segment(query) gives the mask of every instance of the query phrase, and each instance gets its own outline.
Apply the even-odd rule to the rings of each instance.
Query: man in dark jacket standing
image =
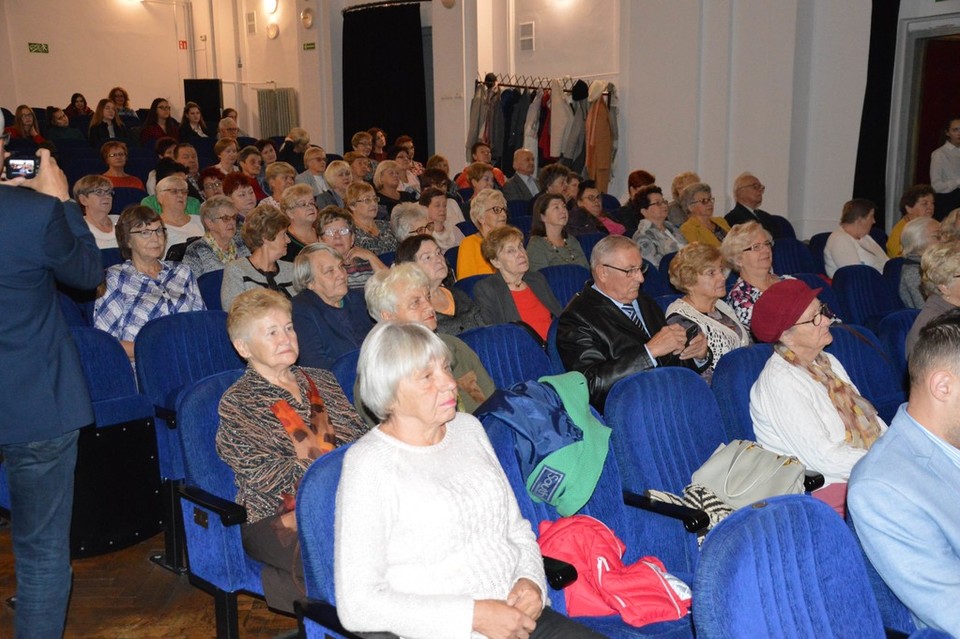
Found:
[[[78,429],[95,421],[77,349],[57,303],[56,281],[81,289],[94,289],[103,278],[99,251],[77,205],[69,201],[67,180],[47,150],[40,150],[38,176],[27,181],[20,177],[0,183],[0,318],[0,453],[10,489],[11,523],[17,587],[15,626],[17,638],[57,638],[62,637],[71,585],[69,530],[71,521]],[[0,156],[6,156],[0,141]]]
[[[621,236],[607,236],[596,245],[591,256],[592,281],[570,302],[559,318],[557,341],[558,351],[566,369],[580,371],[587,378],[592,405],[602,411],[608,391],[618,381],[636,372],[662,366],[684,366],[700,372],[708,363],[706,338],[700,332],[688,344],[685,330],[678,325],[667,325],[663,313],[653,300],[639,291],[643,281],[641,252],[631,239]]]

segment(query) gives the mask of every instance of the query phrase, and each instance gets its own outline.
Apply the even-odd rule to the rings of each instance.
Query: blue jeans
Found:
[[[62,637],[71,587],[70,536],[78,433],[74,431],[52,439],[34,442],[1,445],[11,498],[11,528],[17,580],[17,600],[15,618],[16,638],[57,639]]]

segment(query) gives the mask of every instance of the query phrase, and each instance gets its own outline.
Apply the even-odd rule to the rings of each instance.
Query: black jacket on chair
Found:
[[[624,312],[609,299],[594,289],[592,280],[570,302],[559,318],[557,337],[557,347],[564,366],[568,371],[576,370],[584,374],[588,382],[591,404],[602,412],[608,392],[616,382],[634,373],[660,366],[682,366],[700,372],[693,360],[682,360],[674,354],[653,359],[644,346],[650,338],[626,316]],[[665,315],[655,301],[641,292],[637,300],[644,322],[652,337],[666,325]]]
[[[782,235],[778,223],[771,214],[760,209],[756,209],[752,211],[742,204],[738,203],[724,218],[731,227],[735,225],[753,221],[759,222],[771,235],[775,240]]]

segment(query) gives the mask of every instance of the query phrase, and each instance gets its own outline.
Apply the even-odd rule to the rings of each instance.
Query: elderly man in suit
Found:
[[[782,236],[778,222],[771,214],[759,208],[762,203],[765,187],[761,181],[751,173],[745,171],[737,177],[734,183],[734,196],[736,203],[735,207],[725,216],[725,221],[732,227],[737,224],[753,221],[757,221],[776,239]]]
[[[591,270],[593,278],[571,301],[559,317],[557,345],[565,369],[581,371],[588,380],[591,402],[601,412],[609,390],[617,381],[637,372],[661,366],[684,366],[700,372],[709,364],[707,341],[701,332],[688,341],[684,328],[675,324],[667,325],[663,312],[654,300],[641,292],[643,262],[639,247],[631,240],[623,236],[607,236],[595,246],[591,256]]]
[[[503,193],[507,201],[514,201],[518,200],[529,201],[539,192],[539,186],[534,175],[535,165],[535,156],[529,149],[522,148],[515,151],[513,161],[514,175],[503,184]]]
[[[16,638],[61,638],[71,586],[69,531],[71,522],[78,429],[95,421],[77,349],[57,303],[56,281],[80,289],[94,289],[103,278],[99,251],[77,204],[70,202],[66,178],[46,149],[40,150],[38,176],[28,181],[21,177],[0,183],[0,318],[0,452],[10,488],[12,537],[17,583],[15,634]],[[6,156],[0,141],[0,157]]]
[[[908,402],[900,407],[888,430],[853,469],[848,488],[848,508],[867,556],[888,586],[909,609],[919,625],[935,628],[960,638],[960,500],[956,499],[960,491],[960,313],[953,311],[935,320],[922,329],[909,361],[910,393]]]

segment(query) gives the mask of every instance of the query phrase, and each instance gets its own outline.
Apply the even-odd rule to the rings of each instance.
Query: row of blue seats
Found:
[[[766,345],[741,349],[743,361],[722,359],[716,377],[730,379],[716,399],[700,378],[683,369],[663,369],[624,380],[612,390],[605,417],[614,430],[613,451],[594,497],[582,512],[598,517],[613,527],[632,549],[661,557],[679,575],[694,575],[694,584],[711,583],[715,576],[701,578],[695,539],[677,522],[640,514],[623,507],[621,489],[640,493],[651,487],[680,492],[694,470],[722,440],[752,436],[748,413],[744,413],[750,386],[770,352]],[[184,446],[187,488],[182,495],[191,572],[220,587],[223,598],[240,590],[258,591],[258,567],[243,555],[238,533],[228,522],[238,520],[237,506],[230,501],[234,492],[232,474],[216,455],[213,440],[217,422],[216,405],[222,393],[240,373],[226,371],[179,395],[179,433]],[[304,554],[309,595],[333,604],[331,527],[339,452],[318,461],[304,480],[297,498]],[[500,388],[509,387],[512,378],[529,379],[556,372],[547,358],[535,356],[537,343],[523,328],[509,325],[468,331],[463,338],[477,351]],[[886,415],[904,398],[880,352],[840,326],[834,327],[835,351],[863,391]],[[533,504],[526,495],[518,470],[512,435],[507,430],[489,433],[510,480],[518,487],[518,498],[525,515],[535,523],[558,516],[549,506]],[[615,618],[585,621],[609,636],[692,636],[689,620],[629,631]],[[884,623],[905,631],[912,630],[909,619],[888,593],[877,590],[884,604],[879,609],[865,602],[870,616],[876,618],[881,610]],[[842,562],[860,566],[841,571],[846,575],[857,574],[862,593],[866,570],[848,532],[838,533],[846,550]],[[351,365],[338,366],[337,375],[348,394],[352,390]],[[554,603],[562,610],[562,594],[552,593]],[[812,596],[835,597],[834,592],[814,592]],[[322,494],[313,497],[314,481]],[[695,605],[695,622],[703,635]],[[703,558],[711,544],[708,536]],[[870,341],[869,332],[859,330]]]

